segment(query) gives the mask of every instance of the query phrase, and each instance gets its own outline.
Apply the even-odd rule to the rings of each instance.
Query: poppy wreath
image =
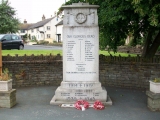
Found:
[[[80,110],[84,110],[89,108],[89,103],[87,101],[83,100],[78,100],[74,105],[76,109]]]
[[[103,104],[101,103],[103,102],[101,102],[97,100],[97,101],[94,102],[93,108],[97,110],[101,110],[105,108]]]

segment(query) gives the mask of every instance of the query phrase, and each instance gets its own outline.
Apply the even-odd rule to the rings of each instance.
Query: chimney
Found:
[[[43,14],[42,19],[42,21],[45,20],[45,16]]]
[[[26,25],[27,22],[25,18],[24,22]]]

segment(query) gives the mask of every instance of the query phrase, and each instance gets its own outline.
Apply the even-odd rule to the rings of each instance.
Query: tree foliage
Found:
[[[3,0],[1,1],[0,2],[0,34],[5,33],[3,34],[8,33],[16,33],[18,31],[19,27],[19,20],[13,16],[16,15],[16,10],[15,12],[14,8],[11,7],[8,1],[9,0]]]
[[[139,43],[140,40],[143,40],[144,49],[143,50],[143,57],[153,57],[158,48],[160,44],[160,12],[159,14],[160,8],[160,0],[85,0],[71,0],[66,3],[66,5],[77,2],[81,1],[82,2],[88,2],[91,4],[95,4],[100,6],[98,9],[99,24],[100,30],[100,48],[106,48],[108,45],[110,50],[111,49],[115,52],[118,45],[119,45],[122,40],[126,39],[128,35],[132,34],[134,36],[133,43],[135,44]]]

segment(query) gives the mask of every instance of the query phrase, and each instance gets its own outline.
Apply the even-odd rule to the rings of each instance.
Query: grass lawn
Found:
[[[62,56],[62,50],[2,50],[2,56],[7,56],[9,54],[11,56],[16,56],[14,55],[18,54],[18,56],[24,56],[26,54],[28,56],[32,55],[33,54],[36,56],[43,54],[44,55],[50,55],[50,54],[54,55],[61,54]]]
[[[136,57],[138,55],[134,54],[122,53],[116,52],[118,53],[110,52],[110,53],[107,51],[101,51],[100,49],[99,54],[102,54],[106,56],[110,56],[110,54],[113,56],[119,56],[119,55],[123,57],[128,57],[130,55],[132,57]]]
[[[7,56],[9,54],[11,56],[16,56],[14,55],[18,54],[18,56],[22,56],[26,54],[28,56],[32,55],[33,54],[36,56],[43,54],[44,55],[50,55],[50,54],[54,55],[61,54],[62,56],[62,50],[2,50],[2,56]],[[109,56],[111,54],[113,56],[119,56],[120,55],[124,57],[127,57],[129,54],[125,53],[115,53],[114,55],[114,52],[110,52],[110,53],[109,55],[108,51],[99,51],[99,54],[104,54],[102,55]],[[130,55],[134,57],[135,56],[137,55],[135,54],[130,54]]]

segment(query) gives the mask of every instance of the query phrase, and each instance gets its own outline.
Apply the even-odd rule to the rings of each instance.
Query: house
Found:
[[[28,32],[28,28],[34,24],[32,24],[30,23],[29,25],[25,19],[23,24],[22,22],[19,26],[20,30],[19,28],[18,33],[15,33],[18,35],[22,37],[23,39],[23,36],[27,34]]]
[[[31,37],[30,39],[32,40],[35,39],[39,41],[42,40],[48,41],[50,43],[54,43],[52,42],[56,40],[56,26],[55,26],[59,21],[60,23],[61,18],[60,20],[59,18],[55,16],[47,19],[46,20],[44,14],[42,17],[42,20],[36,23],[35,23],[28,27],[26,31],[27,35]],[[20,30],[22,31],[23,29],[21,28]],[[23,26],[25,24],[24,22]]]
[[[56,26],[56,41],[58,42],[62,42],[63,41],[62,36],[63,22],[63,20],[62,20],[54,26]]]

